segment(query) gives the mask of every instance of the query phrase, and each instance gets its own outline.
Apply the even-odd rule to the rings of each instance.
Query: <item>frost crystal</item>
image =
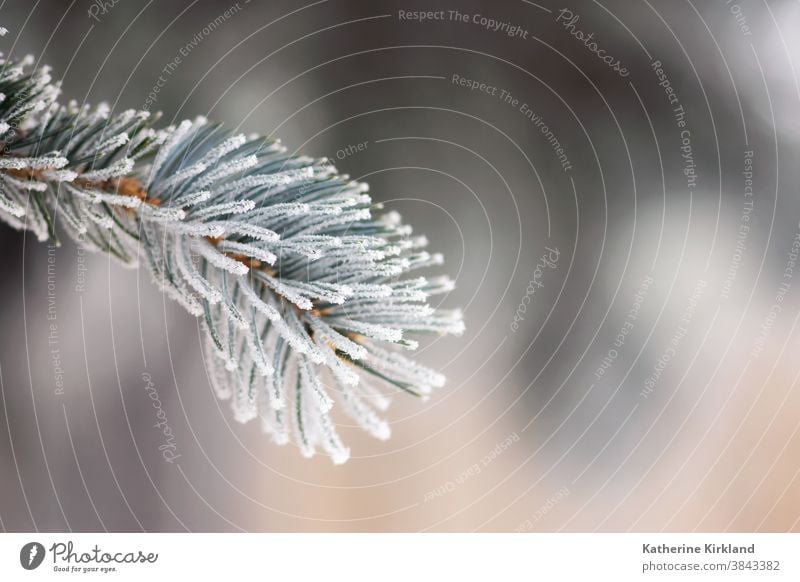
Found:
[[[444,376],[403,355],[418,345],[410,333],[459,334],[464,330],[460,312],[431,308],[428,298],[453,290],[449,278],[404,277],[405,273],[443,263],[441,255],[425,252],[426,238],[414,236],[395,211],[373,219],[368,187],[340,176],[327,160],[290,156],[279,141],[230,133],[202,117],[157,130],[149,113],[131,110],[115,115],[103,104],[95,108],[56,102],[58,91],[46,68],[29,71],[32,60],[16,62],[0,60],[0,217],[12,227],[31,230],[40,240],[54,240],[59,229],[90,249],[109,253],[129,266],[144,261],[158,286],[201,321],[207,335],[208,377],[218,397],[231,400],[235,418],[243,422],[256,419],[277,444],[295,443],[306,457],[321,449],[337,464],[347,460],[351,452],[339,439],[333,417],[343,411],[361,428],[378,439],[388,439],[391,430],[381,414],[389,405],[388,391],[400,390],[421,396],[444,384]]]

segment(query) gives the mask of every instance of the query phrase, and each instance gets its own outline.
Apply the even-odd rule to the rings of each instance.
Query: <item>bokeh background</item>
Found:
[[[448,374],[448,385],[425,402],[397,394],[390,410],[394,437],[385,444],[343,427],[354,457],[343,467],[270,443],[257,426],[234,423],[228,404],[216,400],[205,376],[198,323],[155,289],[145,272],[126,270],[105,257],[87,254],[68,242],[53,249],[6,227],[0,228],[3,270],[0,279],[0,527],[8,531],[780,531],[800,530],[800,417],[798,316],[800,312],[800,224],[800,3],[795,0],[653,0],[450,2],[123,0],[5,0],[0,6],[3,53],[52,65],[65,99],[163,111],[164,123],[201,114],[248,132],[279,136],[294,151],[332,158],[343,172],[370,183],[373,197],[403,214],[447,259],[444,269],[458,282],[444,304],[464,307],[467,333],[426,343],[418,357]],[[181,457],[166,463],[158,447],[164,442],[144,378],[152,378]],[[593,54],[591,40],[627,70],[624,76]],[[443,11],[443,19],[419,22],[403,15],[420,10]],[[461,85],[460,78],[486,84],[486,91]]]

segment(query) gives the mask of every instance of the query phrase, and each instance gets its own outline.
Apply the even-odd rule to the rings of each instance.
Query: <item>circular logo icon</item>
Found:
[[[32,570],[41,565],[45,557],[45,549],[43,545],[37,542],[29,542],[23,546],[20,552],[20,562],[23,568],[27,570]]]

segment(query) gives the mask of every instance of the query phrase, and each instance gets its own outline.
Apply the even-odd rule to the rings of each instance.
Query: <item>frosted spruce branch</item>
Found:
[[[390,428],[380,414],[388,407],[387,387],[421,395],[444,384],[443,376],[409,359],[403,352],[417,348],[414,333],[462,333],[461,312],[431,308],[427,298],[453,289],[447,277],[427,278],[411,273],[442,262],[441,255],[425,252],[425,237],[414,237],[393,211],[373,219],[367,186],[338,173],[327,160],[292,156],[278,141],[231,133],[201,117],[158,130],[148,112],[131,110],[113,115],[105,104],[94,108],[57,102],[59,90],[44,67],[31,71],[32,57],[20,62],[0,60],[0,216],[11,226],[33,232],[40,241],[54,241],[61,230],[89,249],[109,253],[128,266],[145,262],[159,287],[200,320],[206,333],[208,374],[219,398],[231,399],[236,419],[242,422],[257,418],[276,443],[295,442],[306,457],[320,447],[338,464],[347,460],[350,450],[341,442],[330,414],[339,405],[360,427],[381,440],[389,437]]]

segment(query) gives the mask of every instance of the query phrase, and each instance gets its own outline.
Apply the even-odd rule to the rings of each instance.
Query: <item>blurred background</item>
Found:
[[[0,526],[7,531],[780,531],[800,530],[800,394],[798,390],[800,296],[800,82],[800,5],[795,0],[574,1],[566,7],[548,0],[429,2],[132,0],[10,0],[0,4],[1,51],[18,59],[29,53],[62,79],[64,99],[162,111],[164,124],[201,114],[248,132],[279,136],[292,151],[331,158],[342,172],[370,183],[373,197],[398,211],[446,257],[444,269],[458,284],[443,304],[464,307],[467,333],[427,343],[417,357],[448,375],[448,384],[426,402],[397,394],[389,412],[394,435],[386,444],[344,427],[354,457],[342,467],[271,443],[256,425],[235,423],[227,403],[216,400],[205,375],[198,322],[154,288],[146,272],[131,271],[69,243],[53,249],[7,227],[0,228],[4,271],[0,281]],[[174,436],[174,462],[164,460],[153,389]]]

